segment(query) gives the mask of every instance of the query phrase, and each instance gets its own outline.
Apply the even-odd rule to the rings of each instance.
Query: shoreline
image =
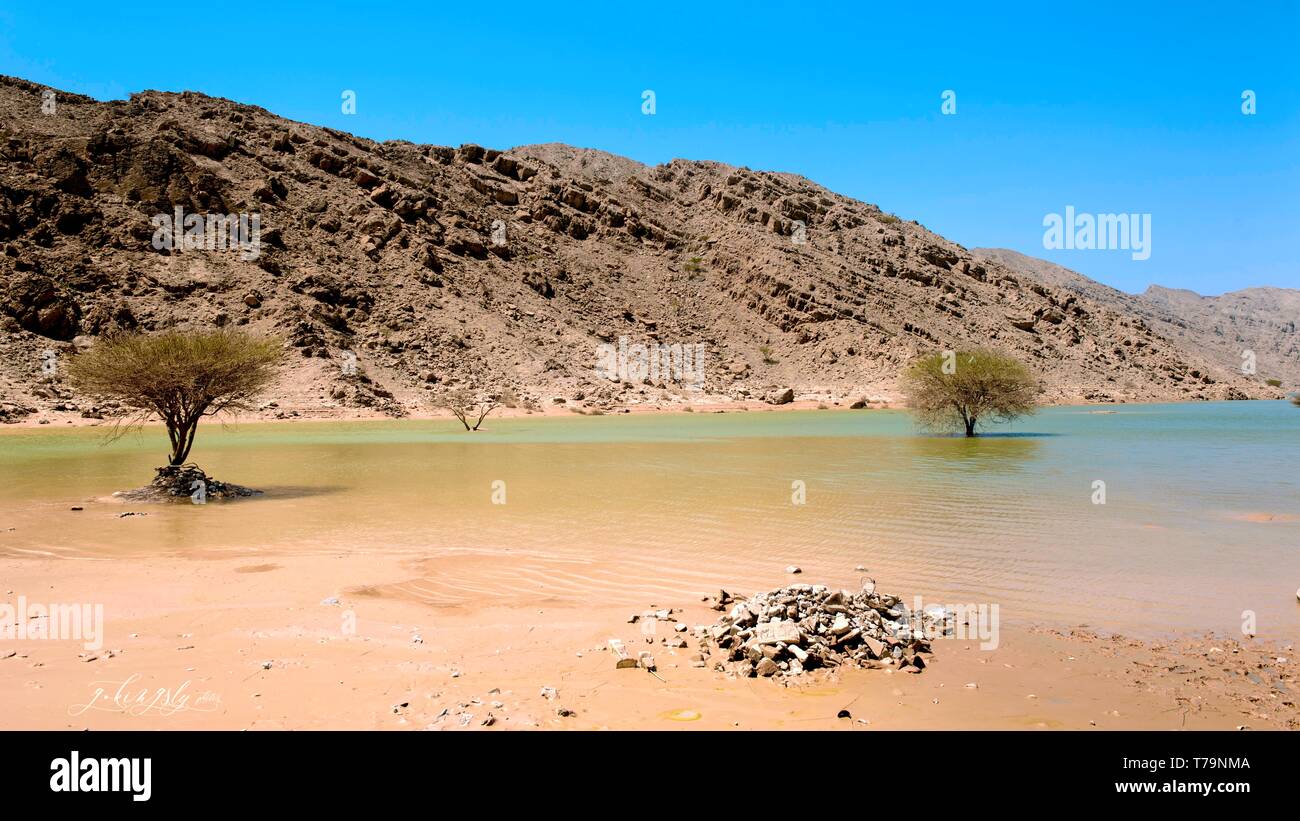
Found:
[[[865,408],[852,409],[841,402],[828,404],[820,400],[798,400],[778,405],[759,400],[742,402],[669,405],[657,404],[635,405],[608,411],[592,412],[572,406],[545,406],[535,411],[518,408],[495,409],[488,419],[597,417],[601,416],[745,413],[812,411],[866,413],[883,410],[906,411],[906,405],[891,401],[874,402]],[[423,412],[397,416],[359,409],[307,408],[283,408],[272,411],[266,409],[224,417],[210,418],[209,423],[236,425],[241,423],[423,421],[456,419],[450,412]],[[112,426],[113,418],[86,418],[75,412],[39,411],[23,419],[0,424],[0,432],[55,426],[59,429]],[[1093,413],[1104,415],[1119,412],[1123,408],[1163,405],[1205,405],[1207,401],[1172,402],[1055,403],[1039,405],[1038,409],[1077,408],[1098,408]],[[1253,402],[1286,401],[1277,399],[1247,399],[1243,400],[1213,400],[1225,402]],[[144,428],[162,427],[161,421],[144,422]]]

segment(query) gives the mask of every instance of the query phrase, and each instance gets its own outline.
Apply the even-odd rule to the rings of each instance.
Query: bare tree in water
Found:
[[[447,392],[441,397],[440,405],[450,411],[463,425],[467,431],[477,431],[488,415],[499,406],[499,399],[494,396],[472,396],[466,391],[462,389],[455,389]]]

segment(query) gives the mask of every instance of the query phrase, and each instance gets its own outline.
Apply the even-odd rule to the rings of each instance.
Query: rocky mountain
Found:
[[[920,352],[979,344],[1005,349],[1026,361],[1042,380],[1045,402],[1238,398],[1276,395],[1276,391],[1208,353],[1176,344],[1141,311],[983,259],[920,226],[796,176],[684,159],[652,167],[606,153],[557,145],[497,149],[380,142],[281,118],[259,108],[193,93],[141,92],[124,101],[100,102],[9,77],[0,80],[0,414],[11,420],[29,413],[100,413],[62,384],[57,361],[114,329],[234,326],[283,335],[294,356],[273,398],[282,414],[325,415],[362,409],[397,415],[430,411],[445,388],[504,392],[514,404],[595,412],[632,406],[755,400],[892,398],[900,368]],[[701,385],[676,373],[601,370],[602,355],[621,345],[680,345],[704,352]],[[242,217],[248,232],[225,250],[219,242]]]
[[[986,260],[995,261],[1036,282],[1071,291],[1114,310],[1135,315],[1189,356],[1204,356],[1226,368],[1242,370],[1250,357],[1242,354],[1254,352],[1255,371],[1260,377],[1277,379],[1290,389],[1300,385],[1300,290],[1266,287],[1250,288],[1214,296],[1202,296],[1186,289],[1169,289],[1154,284],[1141,294],[1129,294],[1109,287],[1056,264],[1006,249],[974,249],[973,253]]]

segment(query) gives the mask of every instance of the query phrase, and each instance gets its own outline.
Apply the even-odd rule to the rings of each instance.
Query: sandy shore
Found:
[[[645,403],[604,410],[588,408],[581,403],[541,405],[536,410],[502,407],[493,411],[485,425],[498,418],[563,417],[589,415],[780,412],[818,410],[849,411],[854,400],[846,397],[838,399],[799,399],[779,405],[760,400],[686,403]],[[338,421],[455,420],[450,412],[434,410],[417,412],[398,417],[362,408],[343,407],[279,405],[210,420],[208,424],[302,421]],[[56,411],[45,409],[19,420],[0,425],[0,433],[44,426],[75,427],[112,426],[113,418],[87,418],[76,412]],[[852,408],[853,412],[869,412],[875,410],[904,410],[907,406],[898,400],[878,398],[870,401],[865,408]],[[1121,408],[1163,403],[1127,402],[1105,404],[1105,410],[1090,411],[1097,414],[1114,414]],[[1062,407],[1091,408],[1095,403],[1044,403],[1040,408]],[[162,422],[150,421],[146,427],[160,427]]]
[[[578,404],[544,405],[535,410],[502,407],[493,411],[486,424],[497,418],[564,417],[589,415],[756,412],[781,412],[795,410],[848,410],[851,401],[799,400],[777,406],[760,400],[736,402],[710,402],[671,404],[641,404],[599,411]],[[285,406],[240,413],[236,416],[218,418],[215,423],[235,421],[242,423],[300,421],[375,421],[455,419],[450,412],[442,411],[419,412],[397,417],[365,409],[340,407],[304,406]],[[0,432],[45,426],[80,427],[113,425],[113,418],[87,418],[76,412],[41,410],[20,420],[0,425]],[[865,410],[892,409],[902,405],[881,400],[871,403]],[[161,426],[161,422],[149,422],[147,426]]]
[[[957,638],[937,641],[932,665],[916,676],[884,669],[809,673],[806,683],[787,687],[768,679],[740,679],[688,665],[688,649],[670,650],[651,636],[660,676],[637,669],[616,670],[607,640],[620,637],[633,651],[650,647],[624,605],[558,603],[486,598],[475,606],[431,607],[401,593],[422,571],[419,560],[399,556],[347,555],[212,559],[154,558],[138,560],[25,559],[0,561],[5,598],[104,604],[104,647],[91,651],[75,640],[0,640],[0,726],[5,728],[414,729],[458,730],[561,729],[1025,729],[1299,728],[1297,665],[1287,649],[1206,637],[1158,645],[1071,631],[1004,628],[996,651]],[[690,625],[711,623],[718,614],[697,600],[646,602],[646,606],[682,608],[681,619]]]

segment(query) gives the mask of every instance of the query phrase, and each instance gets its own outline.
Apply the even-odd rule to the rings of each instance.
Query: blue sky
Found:
[[[864,3],[352,3],[198,4],[10,3],[0,10],[0,71],[105,100],[143,89],[194,90],[265,107],[274,113],[375,138],[502,147],[549,140],[599,148],[653,164],[681,157],[793,172],[912,220],[967,246],[1004,246],[1053,260],[1120,289],[1139,292],[1152,282],[1214,294],[1255,284],[1300,288],[1300,3],[1103,2],[1082,4]],[[1044,250],[1043,218],[1070,205],[1079,212],[1152,214],[1151,257],[1138,262],[1125,250]],[[340,113],[344,89],[357,92],[357,114]],[[1257,114],[1243,115],[1241,95],[1248,88],[1256,93]],[[957,114],[940,113],[944,90],[956,92]],[[656,114],[642,114],[642,91],[656,94]]]

